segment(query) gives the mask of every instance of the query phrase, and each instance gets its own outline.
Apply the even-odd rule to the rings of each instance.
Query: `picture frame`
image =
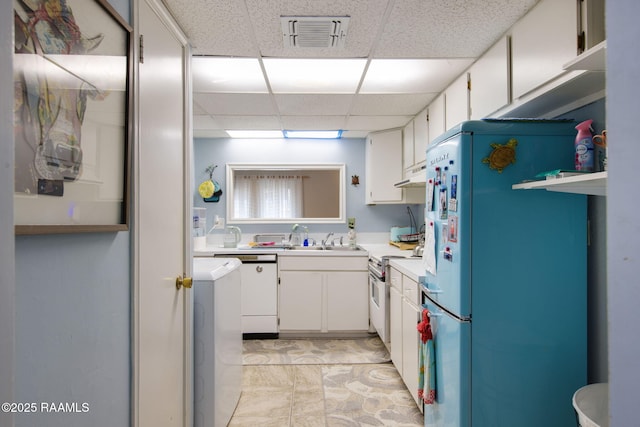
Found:
[[[15,29],[13,64],[14,72],[14,130],[15,152],[14,221],[15,235],[105,232],[125,231],[129,229],[129,196],[131,161],[132,119],[133,30],[106,0],[13,0]]]

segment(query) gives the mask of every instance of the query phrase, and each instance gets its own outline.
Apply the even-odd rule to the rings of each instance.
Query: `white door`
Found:
[[[142,38],[141,58],[136,65],[139,71],[137,100],[138,104],[137,141],[134,154],[134,265],[134,315],[133,319],[134,335],[133,349],[134,355],[133,427],[163,427],[188,425],[189,407],[185,402],[190,396],[188,382],[189,341],[186,337],[189,291],[176,289],[176,277],[190,273],[190,255],[189,236],[185,232],[186,222],[185,196],[188,152],[185,106],[185,43],[163,7],[150,0],[138,1],[137,29]]]

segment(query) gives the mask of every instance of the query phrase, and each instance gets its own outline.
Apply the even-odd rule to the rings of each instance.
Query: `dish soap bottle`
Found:
[[[355,218],[348,218],[348,227],[349,229],[347,235],[348,240],[348,244],[350,248],[356,248],[357,245],[356,240],[355,222]]]
[[[578,132],[575,141],[575,170],[582,171],[594,171],[594,144],[592,139],[592,135],[590,130],[593,120],[589,119],[578,124],[575,128]]]

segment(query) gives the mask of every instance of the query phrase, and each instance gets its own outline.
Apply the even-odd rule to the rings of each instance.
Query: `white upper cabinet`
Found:
[[[398,203],[402,202],[403,192],[402,188],[395,188],[393,185],[403,179],[403,166],[402,131],[399,129],[372,133],[367,137],[366,154],[366,204],[387,203]]]
[[[429,144],[440,135],[444,133],[445,129],[445,95],[443,91],[429,106],[428,109],[428,132]],[[425,160],[426,158],[426,151],[425,153]]]
[[[469,103],[468,74],[466,71],[454,81],[445,91],[445,129],[448,130],[461,122],[469,120]]]
[[[426,162],[426,149],[429,143],[429,120],[428,109],[426,108],[416,116],[414,120],[414,163],[415,165]]]
[[[578,9],[576,0],[541,0],[533,9],[513,26],[511,32],[512,66],[512,87],[514,100],[535,89],[563,72],[563,65],[577,56],[578,50],[577,42],[578,38]]]
[[[405,178],[406,176],[406,170],[415,164],[414,141],[414,120],[412,120],[404,127],[403,132],[403,163],[405,170]]]
[[[375,132],[368,135],[365,152],[366,158],[366,178],[365,182],[366,204],[422,203],[426,202],[424,188],[400,188],[393,186],[404,179],[403,158],[404,154],[402,129],[393,129],[385,131]]]
[[[490,114],[505,106],[510,102],[509,93],[509,40],[506,36],[501,39],[470,67],[469,71],[470,77],[470,119],[476,120],[491,116]]]

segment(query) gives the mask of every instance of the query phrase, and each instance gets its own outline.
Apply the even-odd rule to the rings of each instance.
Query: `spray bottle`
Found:
[[[590,130],[593,120],[589,119],[578,124],[575,128],[578,132],[575,141],[575,170],[584,171],[594,171],[594,144],[592,139],[592,135]]]

